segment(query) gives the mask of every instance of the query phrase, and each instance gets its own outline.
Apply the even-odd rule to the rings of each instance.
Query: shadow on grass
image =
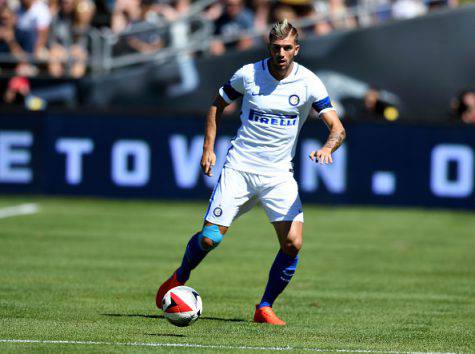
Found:
[[[181,334],[177,334],[155,333],[146,333],[147,336],[151,336],[168,337],[186,337],[185,335]]]
[[[164,315],[160,315],[138,314],[132,314],[110,313],[103,313],[100,315],[104,316],[117,317],[139,317],[143,318],[164,319]],[[212,321],[237,322],[242,322],[240,323],[248,322],[250,321],[238,318],[228,318],[212,317],[204,316],[199,318],[201,319],[199,320]]]

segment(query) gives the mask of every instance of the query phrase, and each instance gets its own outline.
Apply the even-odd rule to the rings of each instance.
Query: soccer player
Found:
[[[302,245],[303,215],[297,184],[293,176],[292,162],[299,132],[311,109],[315,109],[329,128],[330,133],[324,146],[310,153],[309,158],[322,164],[332,163],[332,154],[342,143],[345,138],[345,131],[330,101],[326,89],[317,76],[293,60],[299,51],[298,32],[286,19],[272,26],[269,36],[269,58],[241,67],[220,90],[207,115],[201,167],[206,175],[211,176],[216,159],[214,148],[218,124],[224,108],[234,100],[242,98],[241,126],[233,140],[219,179],[210,199],[202,230],[196,233],[189,241],[180,267],[159,288],[156,298],[156,305],[161,308],[164,294],[173,287],[185,284],[193,270],[211,250],[218,246],[234,219],[246,212],[258,201],[262,204],[277,234],[280,247],[270,271],[266,288],[260,303],[255,306],[254,322],[286,325],[272,310],[273,303],[290,281],[297,267],[299,251]]]

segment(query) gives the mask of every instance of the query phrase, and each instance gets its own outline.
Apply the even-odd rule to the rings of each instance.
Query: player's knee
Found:
[[[222,240],[223,236],[220,231],[218,226],[216,225],[210,225],[208,226],[204,226],[199,236],[200,245],[203,250],[210,250],[216,248]]]
[[[296,239],[292,239],[288,240],[284,243],[282,251],[286,254],[295,257],[297,256],[299,252],[302,247],[302,239],[300,238],[294,238]]]

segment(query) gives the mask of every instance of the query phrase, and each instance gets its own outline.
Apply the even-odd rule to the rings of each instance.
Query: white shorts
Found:
[[[248,211],[259,201],[264,208],[270,222],[283,221],[298,221],[303,222],[303,217],[302,206],[298,192],[298,186],[291,172],[276,176],[266,176],[235,170],[224,166],[217,184],[211,196],[209,206],[204,218],[205,220],[214,224],[229,227],[236,218]]]

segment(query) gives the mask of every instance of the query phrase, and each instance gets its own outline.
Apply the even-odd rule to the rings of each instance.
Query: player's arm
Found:
[[[346,133],[344,128],[335,110],[331,109],[321,113],[321,117],[326,124],[329,130],[329,135],[327,140],[323,147],[316,151],[312,151],[309,157],[316,162],[320,162],[322,164],[327,164],[333,162],[331,154],[341,146],[346,137]]]
[[[218,94],[215,99],[208,112],[206,120],[205,131],[205,137],[203,147],[203,153],[201,161],[201,166],[204,173],[208,176],[212,177],[212,168],[216,162],[216,156],[214,152],[214,147],[217,131],[218,124],[222,115],[224,108],[229,104]]]

